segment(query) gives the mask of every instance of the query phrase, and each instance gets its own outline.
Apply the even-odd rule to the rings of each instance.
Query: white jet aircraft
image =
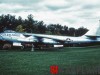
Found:
[[[0,33],[0,47],[4,48],[2,47],[6,44],[10,44],[11,45],[10,48],[13,44],[14,47],[14,45],[19,46],[25,46],[27,44],[34,44],[35,47],[59,47],[68,46],[66,47],[71,46],[85,46],[89,45],[100,44],[100,26],[95,30],[91,30],[84,35],[79,37],[62,36],[52,35],[35,34],[27,33],[19,33],[9,30],[2,33]],[[91,33],[91,31],[94,31],[94,33]]]

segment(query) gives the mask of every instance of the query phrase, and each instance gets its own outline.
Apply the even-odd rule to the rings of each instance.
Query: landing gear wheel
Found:
[[[23,44],[21,47],[21,51],[22,50],[25,48]]]
[[[0,49],[2,50],[3,49],[3,45],[1,43],[0,45]]]
[[[9,43],[7,43],[3,45],[3,49],[11,49],[12,45]]]

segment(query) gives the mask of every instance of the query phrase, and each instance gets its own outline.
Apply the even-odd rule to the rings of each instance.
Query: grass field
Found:
[[[47,50],[31,52],[32,51],[0,51],[0,75],[53,75],[50,72],[50,66],[53,65],[58,65],[59,69],[58,71],[59,71],[57,75],[100,75],[100,47],[94,47],[92,48],[66,48],[58,50],[46,51]]]

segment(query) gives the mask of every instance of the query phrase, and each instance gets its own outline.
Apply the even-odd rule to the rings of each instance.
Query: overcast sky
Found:
[[[0,15],[3,14],[10,14],[18,16],[23,16],[21,17],[26,18],[27,16],[27,15],[31,14],[35,17],[33,18],[40,21],[43,20],[45,24],[49,24],[51,23],[55,24],[58,23],[60,24],[69,26],[78,28],[79,27],[81,26],[89,28],[95,28],[98,24],[99,26],[100,12],[100,0],[0,0]]]

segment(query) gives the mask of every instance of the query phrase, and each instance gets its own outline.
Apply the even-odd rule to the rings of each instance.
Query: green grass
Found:
[[[27,51],[0,51],[0,75],[53,75],[50,72],[50,66],[53,65],[58,65],[59,67],[59,73],[56,75],[99,75],[100,73],[100,48],[98,47],[96,48],[66,48],[59,50],[45,51],[47,50],[43,51],[37,51],[33,52]]]

